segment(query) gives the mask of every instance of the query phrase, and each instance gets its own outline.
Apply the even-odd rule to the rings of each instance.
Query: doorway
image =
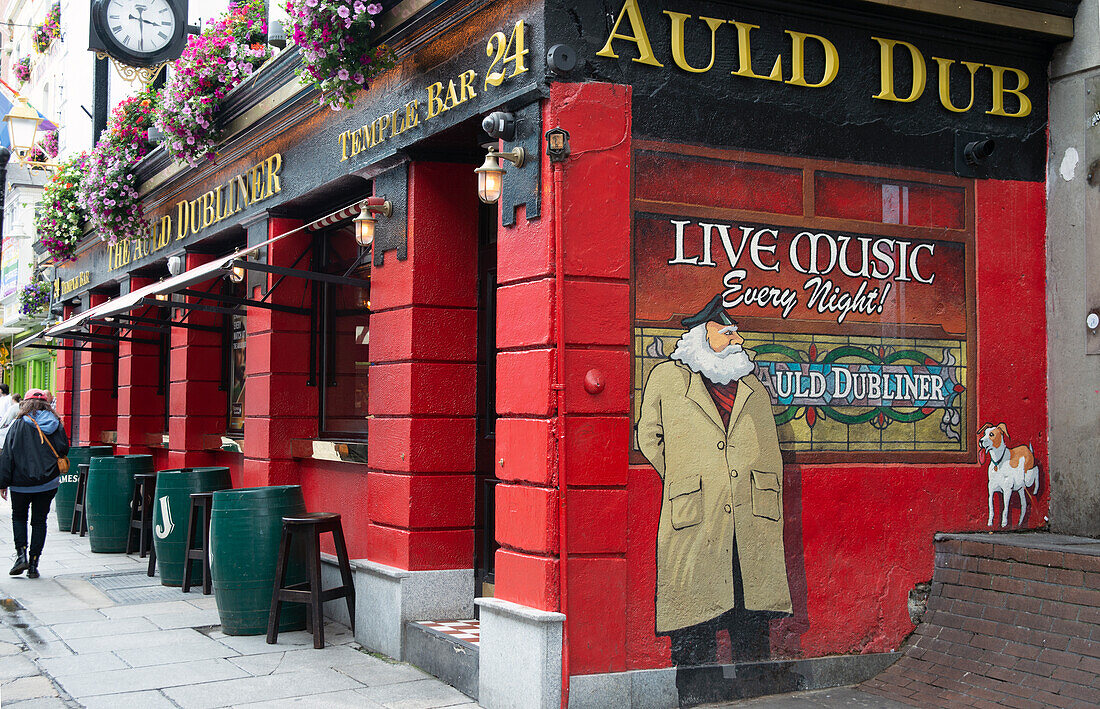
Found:
[[[497,270],[497,205],[481,204],[479,209],[478,310],[476,460],[475,475],[475,597],[492,597],[494,593],[494,558],[498,545],[495,536],[495,488],[498,481],[495,475],[495,428],[497,416],[495,408],[496,302]]]

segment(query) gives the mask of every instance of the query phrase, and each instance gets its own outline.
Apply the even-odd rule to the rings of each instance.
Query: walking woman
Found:
[[[10,489],[14,538],[17,556],[9,575],[18,575],[26,571],[28,578],[39,578],[38,566],[47,531],[47,519],[51,504],[59,485],[60,468],[57,460],[66,456],[69,449],[69,442],[65,431],[49,403],[47,393],[37,388],[26,393],[19,410],[20,416],[9,428],[3,449],[0,453],[0,495],[6,499]],[[28,511],[31,531],[28,551]]]

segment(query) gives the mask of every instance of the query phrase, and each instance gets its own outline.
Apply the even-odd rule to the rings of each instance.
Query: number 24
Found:
[[[524,58],[528,53],[524,39],[525,31],[524,20],[518,20],[515,25],[509,38],[504,33],[499,31],[492,35],[487,43],[486,54],[491,57],[495,56],[489,68],[484,84],[486,91],[490,86],[499,87],[506,78],[510,78],[527,71]],[[508,63],[514,64],[511,74],[506,77]],[[493,71],[498,64],[502,65],[500,71]]]

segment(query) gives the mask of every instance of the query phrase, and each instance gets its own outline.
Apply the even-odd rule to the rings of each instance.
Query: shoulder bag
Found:
[[[65,474],[69,471],[70,463],[67,457],[63,457],[58,455],[56,450],[50,441],[44,434],[36,421],[35,420],[34,424],[39,433],[41,441],[47,444],[57,459],[58,469],[61,474]]]

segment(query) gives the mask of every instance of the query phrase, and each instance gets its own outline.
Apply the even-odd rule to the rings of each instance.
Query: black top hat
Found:
[[[730,319],[722,303],[722,295],[720,294],[714,297],[702,310],[693,315],[683,318],[681,322],[682,326],[689,329],[706,322],[716,322],[726,325],[735,325],[736,323]]]

